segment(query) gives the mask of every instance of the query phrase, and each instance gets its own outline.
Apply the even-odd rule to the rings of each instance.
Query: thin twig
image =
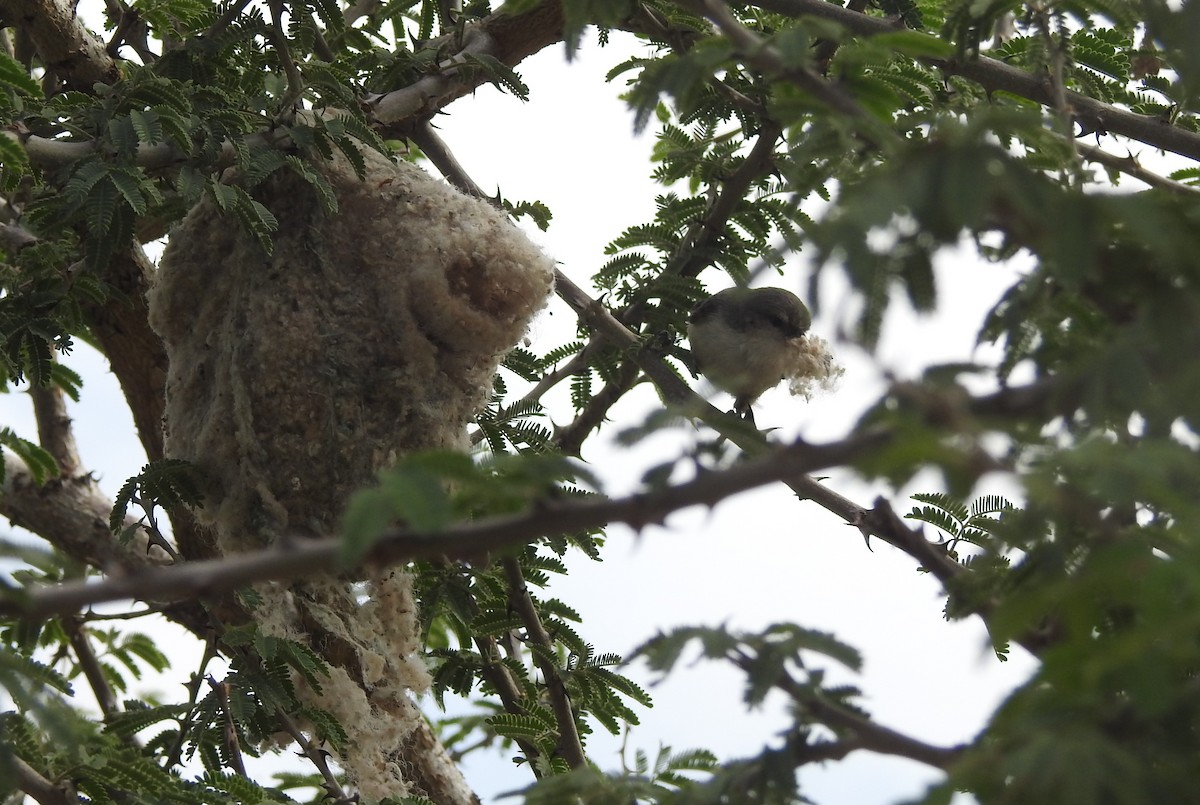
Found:
[[[127,35],[137,27],[141,21],[139,13],[121,2],[119,3],[108,3],[110,15],[116,17],[118,21],[115,29],[106,46],[106,51],[110,57],[117,61],[120,57],[120,48],[125,44]]]
[[[178,721],[180,728],[174,744],[171,750],[167,754],[166,768],[174,768],[179,764],[188,734],[188,729],[196,712],[200,689],[204,681],[209,677],[206,673],[207,666],[217,655],[217,642],[215,634],[209,633],[205,639],[205,651],[197,670],[190,678],[186,686],[189,695],[188,706],[188,713]]]
[[[284,0],[269,0],[272,23],[272,37],[276,52],[282,64],[287,80],[288,89],[280,103],[280,114],[286,118],[293,113],[295,105],[303,95],[304,87],[303,79],[292,57],[282,17]]]
[[[357,0],[351,6],[347,7],[343,13],[343,18],[347,27],[351,26],[361,18],[367,16],[377,13],[384,5],[383,0]]]
[[[213,38],[234,22],[250,2],[250,0],[235,0],[223,15],[210,26],[202,35],[206,38]]]
[[[1055,36],[1052,12],[1045,6],[1036,6],[1035,17],[1043,45],[1049,55],[1049,69],[1047,77],[1054,115],[1059,131],[1064,137],[1070,150],[1070,162],[1073,170],[1069,171],[1074,183],[1082,180],[1082,162],[1073,133],[1075,124],[1066,94],[1066,52],[1061,27],[1056,38]]]
[[[583,442],[606,420],[609,410],[632,388],[636,385],[641,373],[638,365],[632,361],[625,361],[599,391],[593,394],[574,420],[559,430],[554,441],[564,455],[580,456],[582,450]]]
[[[294,739],[301,748],[303,754],[318,770],[322,776],[327,797],[338,803],[351,801],[327,761],[327,754],[321,748],[314,745],[306,736],[289,714],[280,709],[276,708],[276,716],[286,732]]]
[[[336,56],[326,40],[320,27],[318,26],[314,15],[310,14],[310,19],[313,25],[314,37],[313,47],[315,55],[322,60],[331,63],[336,60]]]
[[[842,43],[837,38],[827,40],[818,40],[813,47],[814,51],[813,59],[822,75],[826,74],[833,59]],[[845,6],[848,11],[862,13],[869,4],[869,0],[849,0]]]
[[[448,181],[465,194],[496,205],[496,199],[490,198],[462,167],[447,145],[436,132],[428,120],[424,120],[414,126],[410,137]]]
[[[886,132],[858,102],[854,97],[806,67],[789,64],[779,51],[740,22],[727,5],[719,0],[686,0],[683,5],[711,20],[736,48],[743,61],[761,71],[792,83],[831,109],[845,116],[848,122],[855,125],[856,133],[866,141],[877,147],[885,144]]]
[[[207,676],[207,680],[218,699],[223,716],[222,737],[228,764],[240,777],[247,777],[237,730],[230,707],[228,692],[228,683],[218,682],[211,676]]]
[[[64,618],[63,625],[80,667],[95,697],[100,710],[107,719],[118,711],[112,689],[104,675],[103,669],[89,642],[86,629],[78,617]]]
[[[133,620],[155,614],[159,614],[163,611],[164,607],[150,606],[135,611],[103,614],[93,612],[89,612],[81,618],[88,623],[119,620]]]
[[[474,638],[482,662],[481,675],[494,688],[506,712],[516,715],[526,715],[528,711],[522,703],[524,694],[514,680],[510,671],[500,660],[500,646],[493,636],[480,636]],[[539,764],[533,761],[541,754],[536,745],[521,737],[514,737],[515,741],[529,763],[529,767],[535,778],[540,779],[544,773]]]
[[[572,769],[583,768],[588,763],[583,749],[566,685],[554,660],[555,650],[552,636],[546,631],[529,592],[518,560],[513,555],[501,558],[501,564],[507,583],[510,604],[525,626],[527,639],[539,649],[532,651],[533,661],[543,675],[543,680],[559,730],[558,751]]]
[[[560,367],[544,374],[527,393],[518,400],[508,406],[509,409],[525,407],[531,403],[538,401],[550,390],[564,380],[577,374],[589,368],[599,342],[589,341],[583,348]],[[476,429],[470,433],[470,441],[472,445],[477,444],[483,439],[484,435],[481,429]]]
[[[706,212],[703,218],[681,241],[681,248],[673,257],[664,270],[664,274],[675,274],[683,276],[697,276],[703,268],[711,264],[711,252],[724,229],[726,224],[744,198],[753,182],[769,172],[772,166],[776,145],[782,133],[782,127],[774,120],[764,125],[746,157],[736,171],[723,181],[719,193]]]
[[[491,685],[499,697],[506,712],[515,715],[526,715],[528,711],[524,704],[525,694],[513,677],[511,670],[501,661],[500,647],[496,639],[489,635],[476,635],[473,639],[481,661],[481,674],[485,681]],[[535,778],[540,779],[544,773],[540,765],[534,761],[541,753],[535,745],[520,736],[513,739],[529,761],[529,767]],[[473,595],[464,595],[467,614],[471,619],[477,617],[483,612]],[[440,561],[435,564],[454,573],[452,562]]]
[[[788,694],[801,709],[808,711],[819,720],[840,732],[848,731],[856,737],[858,746],[878,753],[908,758],[944,770],[954,764],[965,751],[964,747],[943,748],[931,745],[892,730],[824,698],[820,694],[801,684],[785,671],[781,671],[773,685]],[[734,663],[749,673],[753,667],[755,659],[739,650],[732,658]]]
[[[1098,163],[1139,180],[1150,186],[1193,197],[1200,194],[1200,187],[1189,185],[1157,174],[1144,168],[1132,154],[1126,157],[1118,157],[1099,148],[1074,140],[1076,149],[1084,159]]]

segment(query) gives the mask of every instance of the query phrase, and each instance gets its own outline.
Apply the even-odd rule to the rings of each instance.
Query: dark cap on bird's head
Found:
[[[715,316],[722,316],[734,329],[743,330],[765,325],[772,327],[785,337],[794,338],[804,334],[811,326],[811,313],[805,304],[793,293],[781,288],[772,287],[755,289],[735,287],[723,290],[698,305],[689,316],[689,323],[697,323]]]

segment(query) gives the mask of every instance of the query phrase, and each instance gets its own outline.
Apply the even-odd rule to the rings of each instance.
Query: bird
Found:
[[[734,413],[753,422],[751,407],[760,395],[780,382],[796,360],[798,342],[811,327],[811,313],[805,304],[792,292],[776,287],[756,288],[733,287],[719,292],[700,303],[689,315],[688,338],[696,368],[716,386],[734,396]]]

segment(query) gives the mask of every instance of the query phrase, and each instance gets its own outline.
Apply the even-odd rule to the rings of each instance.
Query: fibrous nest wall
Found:
[[[338,195],[338,212],[329,214],[308,182],[287,173],[267,181],[257,194],[280,222],[273,253],[266,255],[257,240],[208,200],[198,205],[171,237],[151,300],[151,322],[164,340],[170,358],[166,419],[166,452],[198,463],[215,482],[202,514],[236,539],[265,542],[285,533],[329,534],[349,493],[368,481],[399,452],[462,446],[467,422],[486,400],[498,361],[521,337],[532,314],[543,305],[552,285],[553,263],[490,205],[464,196],[415,167],[367,153],[370,175],[361,183],[343,162],[321,167]]]
[[[246,550],[287,538],[333,534],[349,495],[403,453],[432,448],[465,448],[466,423],[486,401],[499,360],[518,341],[552,289],[553,263],[495,209],[460,194],[415,167],[367,151],[368,177],[361,182],[343,159],[318,166],[337,196],[338,211],[329,213],[312,187],[297,175],[278,173],[253,191],[279,221],[272,253],[210,200],[198,205],[171,236],[150,301],[152,324],[164,340],[170,362],[165,419],[165,453],[197,464],[207,480],[199,518],[213,525],[225,553]],[[287,589],[263,584],[260,625],[279,636],[308,641],[339,655],[334,682],[320,698],[359,744],[342,759],[368,799],[405,793],[405,782],[387,749],[420,719],[405,692],[425,684],[425,671],[416,657],[415,612],[408,576],[391,572],[372,580],[364,594],[340,581],[310,582]]]

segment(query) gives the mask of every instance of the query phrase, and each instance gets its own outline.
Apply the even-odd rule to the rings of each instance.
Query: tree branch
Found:
[[[366,97],[363,102],[371,119],[385,135],[408,136],[412,119],[427,117],[488,81],[484,70],[462,70],[469,56],[489,55],[510,67],[562,38],[563,26],[562,9],[558,0],[548,0],[522,14],[513,16],[501,11],[468,26],[463,32],[455,31],[426,43],[429,48],[452,50],[453,55],[443,62],[438,71],[425,76],[413,84],[387,93]],[[0,132],[0,136],[15,137],[24,147],[32,164],[47,168],[64,165],[90,155],[98,148],[95,141],[69,142],[24,133]],[[150,171],[166,169],[184,161],[186,157],[169,143],[138,146],[137,164]],[[233,145],[223,145],[222,164],[232,164],[237,155]],[[20,0],[21,4],[38,7],[41,3],[66,2],[62,0]],[[222,20],[236,18],[236,3]],[[110,62],[102,43],[98,43],[101,54]],[[79,89],[89,92],[94,79]]]
[[[450,183],[464,194],[496,204],[470,176],[458,161],[445,142],[436,132],[428,120],[424,120],[414,126],[409,137],[421,150]]]
[[[301,749],[301,754],[309,760],[319,771],[324,781],[323,786],[326,793],[326,797],[334,802],[347,802],[347,795],[327,761],[325,751],[311,742],[292,718],[280,708],[276,707],[275,714],[288,734],[293,738]]]
[[[850,732],[856,739],[854,748],[862,748],[879,753],[908,758],[933,767],[946,770],[962,756],[965,747],[942,748],[925,743],[878,724],[873,721],[824,698],[820,694],[801,684],[785,672],[781,672],[774,685],[789,695],[801,709],[809,712],[818,720],[840,732]],[[735,657],[735,663],[749,672],[752,661],[749,657]]]
[[[776,145],[784,129],[776,122],[772,120],[764,123],[753,145],[738,169],[722,182],[719,194],[706,211],[704,216],[682,240],[680,250],[673,257],[662,273],[694,277],[713,262],[713,251],[729,219],[745,198],[753,182],[768,173],[772,167]]]
[[[562,677],[554,660],[555,652],[553,640],[543,624],[531,597],[518,561],[514,556],[506,556],[501,559],[501,564],[507,583],[509,602],[524,624],[527,638],[536,648],[532,652],[534,663],[542,673],[545,686],[559,730],[558,751],[572,769],[585,768],[587,762],[578,731],[572,706]]]
[[[0,247],[11,256],[28,246],[34,245],[39,239],[22,227],[9,223],[0,224]]]
[[[513,679],[510,669],[500,661],[500,648],[495,638],[490,636],[476,636],[474,640],[481,659],[481,675],[495,690],[506,712],[516,715],[522,715],[528,712],[523,704],[524,694]],[[514,737],[515,742],[530,762],[529,767],[535,778],[540,779],[544,774],[538,764],[533,762],[540,754],[537,747],[524,738]],[[473,614],[480,612],[473,596],[470,600]]]
[[[1200,187],[1182,183],[1152,172],[1143,167],[1132,154],[1122,158],[1109,153],[1098,147],[1087,145],[1075,139],[1075,147],[1084,159],[1098,163],[1137,179],[1151,186],[1187,196],[1200,196]]]
[[[430,42],[429,47],[447,47],[455,45],[454,55],[440,64],[437,71],[423,77],[411,85],[364,99],[373,119],[387,129],[412,118],[428,116],[489,80],[482,70],[462,70],[472,56],[490,56],[511,67],[547,46],[562,40],[564,26],[561,4],[556,0],[548,0],[522,14],[513,16],[501,10],[476,23],[467,26],[463,32],[454,31]]]
[[[95,82],[112,83],[121,78],[117,64],[107,52],[105,44],[86,29],[75,11],[75,4],[69,0],[6,0],[5,17],[26,32],[32,41],[45,68],[56,75],[71,88],[90,93]]]
[[[638,364],[632,361],[625,361],[619,367],[615,375],[608,380],[600,391],[593,394],[574,420],[559,430],[555,436],[555,443],[564,455],[581,456],[583,442],[604,422],[611,407],[625,395],[636,383],[641,374]],[[590,367],[585,366],[581,371],[590,371]]]
[[[108,520],[113,504],[101,491],[91,476],[86,474],[50,480],[39,486],[23,461],[16,456],[5,453],[5,480],[0,488],[0,513],[14,524],[37,534],[71,557],[118,576],[127,576],[168,562],[169,558],[159,549],[149,547],[144,534],[137,532],[130,544],[124,545],[109,531]]]
[[[287,79],[287,91],[280,100],[280,114],[289,119],[294,110],[294,106],[304,93],[304,81],[292,57],[283,20],[284,0],[269,0],[268,4],[271,15],[271,40]]]
[[[1064,90],[1065,101],[1076,119],[1089,131],[1117,134],[1200,161],[1200,134],[1175,126],[1156,116],[1140,115],[1070,90]],[[985,56],[939,59],[926,57],[919,60],[952,75],[961,76],[977,83],[989,91],[1005,91],[1037,102],[1048,107],[1054,107],[1054,91],[1041,76],[1032,74]],[[851,11],[826,0],[752,0],[751,5],[770,11],[794,17],[812,16],[837,22],[854,34],[869,36],[895,32],[895,26],[886,20]],[[941,41],[930,35],[931,42]]]
[[[61,388],[54,386],[43,386],[34,383],[29,390],[39,434],[39,443],[54,459],[58,466],[60,478],[74,477],[81,467],[81,463],[66,407],[64,394]]]
[[[878,148],[882,143],[883,130],[853,96],[806,67],[788,64],[779,51],[741,23],[722,0],[676,0],[681,4],[712,21],[736,48],[743,61],[764,73],[776,76],[792,83],[832,110],[841,114],[856,127],[857,135]]]
[[[79,662],[80,667],[92,690],[101,711],[106,718],[118,711],[113,691],[104,675],[103,669],[90,644],[86,629],[80,619],[75,617],[64,618],[64,628],[68,635],[70,643]]]
[[[567,503],[546,501],[523,513],[462,523],[430,534],[403,529],[387,533],[364,558],[361,566],[387,565],[418,559],[456,559],[505,550],[534,541],[545,534],[564,533],[619,522],[639,530],[652,523],[661,523],[669,513],[694,505],[712,505],[736,493],[825,468],[844,464],[879,449],[890,437],[885,432],[875,431],[825,445],[796,444],[780,447],[721,472],[703,472],[693,480],[659,492],[616,499],[593,498]],[[291,579],[339,570],[340,538],[281,540],[272,548],[217,560],[188,562],[175,567],[116,576],[95,583],[69,583],[48,589],[34,590],[17,600],[0,602],[0,614],[36,620],[103,602],[131,599],[170,601],[212,597],[254,582]]]
[[[78,801],[76,797],[65,788],[66,784],[56,785],[44,777],[17,755],[10,755],[5,762],[11,765],[16,781],[17,788],[24,792],[41,805],[69,805]]]

